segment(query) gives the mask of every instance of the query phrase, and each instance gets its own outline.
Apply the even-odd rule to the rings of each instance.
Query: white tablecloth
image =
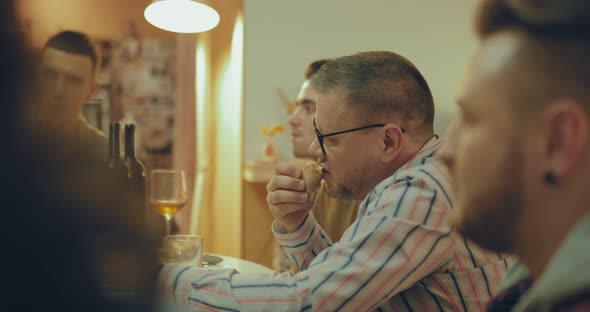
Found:
[[[246,260],[227,256],[214,254],[219,257],[220,257],[224,260],[216,265],[207,265],[202,268],[207,269],[215,269],[232,268],[237,270],[238,272],[248,274],[268,274],[274,271],[262,265]]]

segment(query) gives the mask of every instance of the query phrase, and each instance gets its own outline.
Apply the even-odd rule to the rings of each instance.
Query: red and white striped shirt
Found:
[[[452,231],[448,223],[452,198],[448,174],[444,165],[433,156],[442,142],[433,137],[417,155],[394,174],[377,185],[361,203],[357,220],[347,229],[340,242],[333,244],[318,224],[311,213],[297,232],[286,234],[277,223],[273,224],[273,232],[299,270],[297,274],[285,273],[266,275],[254,275],[240,274],[234,270],[218,270],[210,271],[199,268],[182,266],[166,266],[159,275],[165,301],[173,302],[181,310],[264,311],[372,311],[483,311],[491,297],[498,291],[501,279],[512,259],[500,254],[484,251]]]

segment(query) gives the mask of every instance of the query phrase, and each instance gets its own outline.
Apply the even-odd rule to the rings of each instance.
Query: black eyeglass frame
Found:
[[[382,127],[386,125],[382,123],[365,126],[341,131],[334,132],[326,134],[321,134],[319,130],[316,125],[315,118],[313,118],[313,127],[321,149],[325,157],[326,153],[323,145],[323,141],[325,137],[328,137],[346,133],[362,130],[366,129]],[[400,128],[402,133],[406,133],[404,128]]]

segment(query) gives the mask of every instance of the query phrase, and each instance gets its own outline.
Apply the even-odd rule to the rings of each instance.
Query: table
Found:
[[[246,260],[228,256],[216,254],[209,254],[222,258],[221,262],[215,265],[205,265],[201,268],[205,270],[226,269],[234,269],[241,273],[248,274],[270,274],[274,273],[274,271],[262,265]],[[173,302],[169,301],[160,302],[161,307],[158,307],[157,311],[177,311],[177,306]]]
[[[272,274],[274,271],[264,266],[247,260],[216,254],[211,254],[220,257],[224,260],[216,265],[207,265],[202,267],[205,269],[222,269],[231,268],[236,270],[241,273],[250,274]]]
[[[201,268],[210,270],[221,269],[234,269],[241,273],[254,274],[271,274],[275,272],[267,267],[250,261],[229,256],[222,255],[218,254],[208,253],[208,255],[219,257],[223,260],[216,265],[207,264],[204,260]],[[172,263],[166,260],[164,249],[160,247],[159,251],[160,257],[160,263],[165,264]],[[198,262],[194,261],[190,261],[188,262],[184,262],[178,263],[185,265],[196,266]]]

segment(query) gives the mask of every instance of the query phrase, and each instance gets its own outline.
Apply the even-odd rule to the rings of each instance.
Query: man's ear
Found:
[[[580,103],[571,99],[564,99],[552,105],[542,116],[542,129],[544,136],[545,161],[544,176],[548,172],[552,173],[557,182],[564,179],[577,169],[580,160],[587,148],[588,140],[588,133],[590,126],[589,116]]]
[[[383,134],[382,138],[383,140],[382,151],[382,155],[381,157],[382,161],[387,163],[393,161],[400,153],[403,140],[403,132],[400,127],[394,124],[387,124],[382,128]]]

